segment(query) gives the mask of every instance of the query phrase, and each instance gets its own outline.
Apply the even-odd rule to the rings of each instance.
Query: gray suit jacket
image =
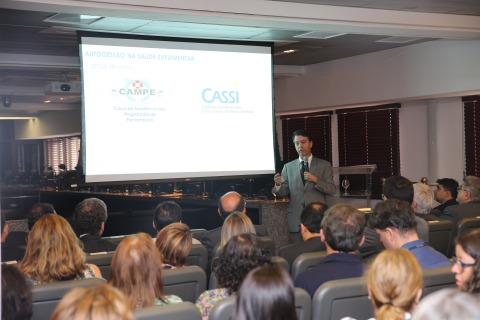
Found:
[[[462,204],[455,205],[447,207],[443,212],[440,217],[441,218],[447,219],[451,221],[456,225],[458,225],[459,221],[466,218],[472,218],[480,215],[480,201],[472,201]]]
[[[300,174],[301,164],[298,158],[286,164],[282,171],[282,183],[279,189],[276,193],[279,197],[284,197],[289,196],[290,199],[288,211],[288,224],[290,232],[300,232],[300,216],[301,212],[305,206],[312,202],[317,202],[326,203],[326,199],[325,195],[334,195],[336,188],[333,181],[333,172],[330,162],[312,156],[309,171],[319,178],[316,184],[307,181],[304,186]]]

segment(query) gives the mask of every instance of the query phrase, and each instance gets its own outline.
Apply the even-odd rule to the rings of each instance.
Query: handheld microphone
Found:
[[[308,158],[309,157],[305,156],[303,157],[304,167],[305,172],[309,172],[308,159]]]

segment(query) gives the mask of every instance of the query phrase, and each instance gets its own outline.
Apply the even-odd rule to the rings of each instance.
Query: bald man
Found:
[[[223,221],[227,218],[229,214],[236,211],[246,213],[245,201],[243,197],[238,193],[233,191],[227,193],[220,198],[218,204],[218,213]],[[210,270],[212,259],[212,255],[214,247],[220,242],[221,238],[221,233],[222,227],[218,227],[218,228],[208,231],[201,240],[201,243],[207,248],[208,254],[208,262],[207,275]],[[265,227],[260,225],[254,225],[256,232],[257,236],[268,236],[268,233]]]

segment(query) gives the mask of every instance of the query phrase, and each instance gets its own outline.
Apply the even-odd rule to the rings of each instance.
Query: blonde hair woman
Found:
[[[140,233],[125,238],[119,245],[112,259],[108,283],[122,291],[127,297],[132,308],[140,308],[158,305],[172,304],[182,302],[181,298],[174,295],[163,295],[163,282],[162,278],[160,253],[153,243],[151,237],[145,233]]]
[[[97,266],[86,263],[85,255],[79,244],[79,241],[69,223],[62,216],[55,214],[48,214],[41,217],[34,225],[28,236],[28,241],[26,251],[24,258],[20,264],[19,268],[26,276],[28,282],[32,285],[67,280],[101,277],[101,273]]]
[[[397,320],[410,319],[410,314],[414,307],[418,302],[421,296],[423,283],[422,276],[422,270],[416,259],[408,250],[402,249],[385,250],[376,257],[369,268],[367,275],[369,297],[372,301],[377,320]]]
[[[248,216],[241,212],[235,211],[230,214],[225,220],[222,227],[221,236],[221,241],[219,246],[220,250],[224,247],[227,242],[234,236],[239,234],[248,233],[256,234],[255,228],[254,228],[253,224]]]
[[[97,320],[101,319],[116,320],[135,320],[132,309],[129,304],[127,298],[117,289],[107,284],[103,284],[98,286],[90,288],[77,288],[70,291],[65,295],[57,306],[50,320]]]
[[[182,223],[172,223],[161,230],[158,234],[155,243],[160,252],[162,263],[162,269],[168,269],[183,267],[186,263],[187,258],[192,246],[192,234],[188,226]]]

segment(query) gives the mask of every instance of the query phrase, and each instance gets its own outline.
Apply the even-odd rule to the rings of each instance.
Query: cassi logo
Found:
[[[239,91],[225,91],[215,90],[211,88],[207,88],[202,91],[202,98],[205,103],[239,103]]]

